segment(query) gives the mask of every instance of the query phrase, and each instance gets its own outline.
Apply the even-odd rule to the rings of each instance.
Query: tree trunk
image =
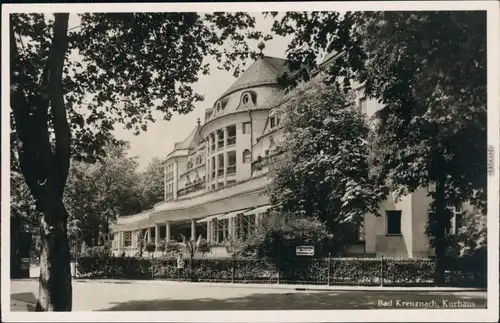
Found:
[[[25,79],[25,65],[20,58],[14,30],[14,14],[10,18],[10,62],[11,98],[10,105],[14,115],[20,167],[26,182],[35,200],[36,208],[42,215],[40,219],[41,246],[40,259],[39,295],[35,311],[72,311],[72,294],[69,243],[67,233],[68,214],[62,201],[65,186],[69,170],[71,133],[67,118],[62,87],[63,68],[68,44],[67,36],[69,13],[55,13],[54,31],[48,57],[42,57],[46,62],[42,75],[42,83],[35,86]],[[52,127],[56,142],[50,142],[49,119],[52,115]],[[40,50],[40,55],[45,53]]]
[[[49,226],[43,218],[40,225],[41,235],[40,273],[39,282],[39,294],[36,306],[35,311],[71,311],[72,307],[72,284],[70,260],[70,250],[69,243],[65,221],[63,221],[56,226]],[[58,203],[44,213],[44,218],[47,217],[67,218],[67,212],[62,202],[55,202]],[[60,214],[47,214],[52,212]]]
[[[440,286],[445,283],[445,252],[446,248],[445,233],[445,229],[446,225],[449,221],[446,211],[445,196],[445,173],[439,170],[436,184],[435,205],[435,215],[436,213],[434,236],[435,260],[435,284]]]

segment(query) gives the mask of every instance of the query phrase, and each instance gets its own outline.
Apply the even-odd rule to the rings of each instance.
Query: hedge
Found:
[[[214,282],[269,283],[317,284],[332,285],[348,285],[425,286],[434,286],[434,261],[430,259],[357,258],[325,258],[315,259],[299,258],[281,262],[268,259],[240,258],[205,258],[197,257],[192,259],[184,258],[185,265],[182,270],[177,270],[177,260],[173,258],[102,257],[93,256],[79,257],[77,266],[80,278],[135,279],[155,279]],[[451,259],[445,263],[449,265],[446,271],[446,286],[486,286],[486,263],[456,259]]]

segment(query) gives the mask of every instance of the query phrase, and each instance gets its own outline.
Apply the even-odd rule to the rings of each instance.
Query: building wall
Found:
[[[266,157],[266,150],[270,150],[271,137],[276,144],[285,138],[282,130],[263,134],[266,126],[271,108],[279,107],[282,102],[310,88],[310,82],[286,92],[276,86],[261,86],[236,91],[214,102],[214,112],[206,120],[200,131],[201,137],[206,141],[193,151],[176,152],[166,163],[167,173],[172,173],[173,178],[168,178],[166,184],[174,184],[173,199],[156,206],[149,218],[145,214],[118,220],[122,223],[150,220],[154,223],[187,220],[198,218],[221,212],[227,212],[258,204],[268,203],[267,197],[256,195],[269,181],[265,175],[269,168],[267,164],[258,170],[252,169],[252,162],[248,163],[244,162],[244,152],[249,152],[253,162],[259,157]],[[426,189],[421,189],[397,201],[391,196],[379,205],[380,216],[366,215],[364,222],[364,236],[365,244],[353,247],[353,253],[362,253],[395,257],[426,257],[431,254],[429,240],[425,234],[430,200]],[[210,180],[212,169],[212,157],[235,150],[236,158],[236,173],[216,180]],[[209,136],[219,129],[234,125],[236,129],[236,141],[233,145],[212,151]],[[179,198],[177,192],[185,187],[187,174],[193,181],[196,171],[200,177],[206,176],[206,187],[202,190],[186,194]],[[387,220],[386,211],[401,210],[401,235],[387,235]],[[372,118],[376,112],[384,106],[375,99],[367,99],[364,107],[367,118]],[[186,171],[187,161],[195,155],[196,151],[201,151],[204,155],[204,165],[195,165],[192,170]],[[353,84],[356,96],[355,103],[361,108],[361,100],[364,96],[364,88],[358,84]],[[234,181],[240,184],[222,189],[216,186],[214,191],[211,185],[221,182],[226,186]],[[244,95],[251,92],[255,100],[245,103],[243,99]],[[221,255],[226,254],[225,248],[213,249],[212,254]],[[244,123],[251,123],[251,133],[243,133]],[[323,78],[324,74],[318,73],[311,83],[317,83]],[[122,241],[118,235],[115,245],[119,245]],[[219,102],[224,102],[223,106],[217,111]],[[226,157],[224,167],[228,166]]]

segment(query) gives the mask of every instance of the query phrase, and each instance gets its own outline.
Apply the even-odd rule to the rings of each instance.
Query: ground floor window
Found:
[[[212,223],[212,236],[215,243],[222,243],[228,239],[229,237],[229,219],[219,219],[221,220],[214,219]]]
[[[400,235],[401,233],[401,216],[402,212],[400,211],[386,211],[387,229],[387,235]]]
[[[123,233],[124,248],[125,247],[130,247],[132,243],[132,233],[131,231],[127,231]]]
[[[243,240],[247,239],[250,235],[252,233],[255,231],[255,219],[256,215],[254,214],[250,214],[246,215],[242,214],[239,214],[235,219],[235,224],[236,228],[237,238]]]

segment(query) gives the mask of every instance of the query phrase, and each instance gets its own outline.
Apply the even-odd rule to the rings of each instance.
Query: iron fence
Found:
[[[430,259],[365,258],[298,258],[283,260],[228,257],[221,258],[215,257],[184,257],[180,267],[177,259],[168,257],[156,258],[110,257],[81,257],[78,263],[79,276],[88,278],[135,279],[156,279],[205,282],[287,284],[386,286],[434,286],[434,261]],[[449,261],[445,276],[447,286],[486,286],[486,263],[472,263],[456,259]]]

